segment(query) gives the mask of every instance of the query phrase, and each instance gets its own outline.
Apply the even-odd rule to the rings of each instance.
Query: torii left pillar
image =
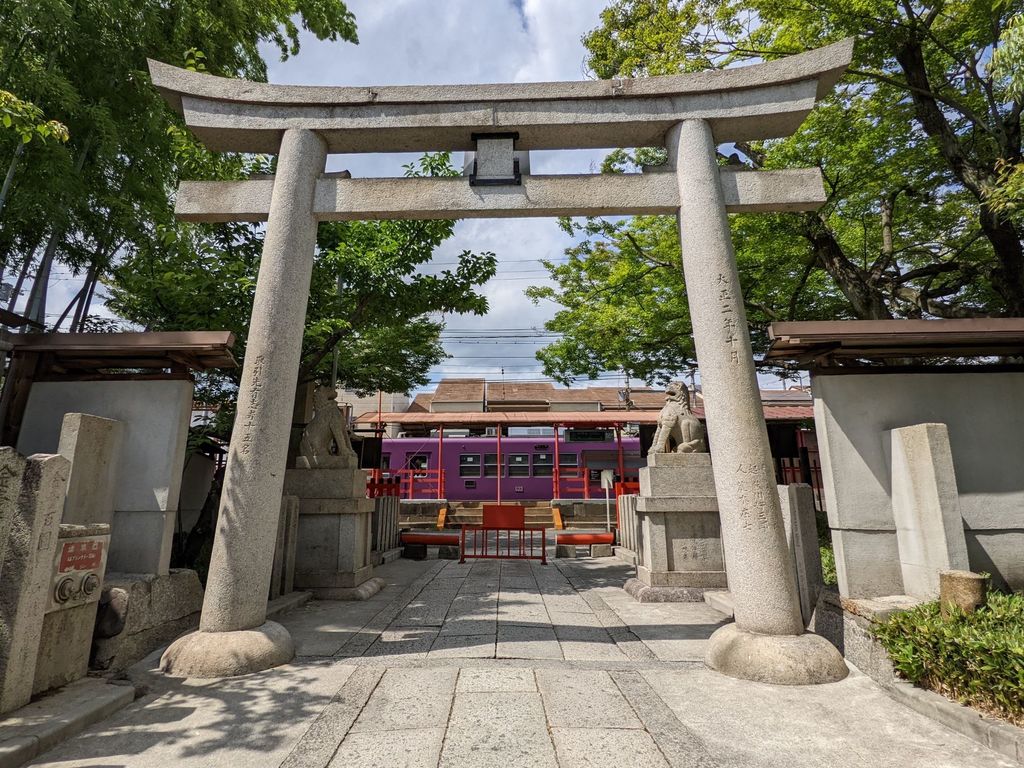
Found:
[[[255,296],[243,371],[199,630],[179,638],[165,651],[159,666],[171,675],[205,678],[233,676],[262,670],[291,661],[295,647],[286,628],[265,618],[279,517],[289,437],[317,233],[313,204],[316,184],[325,169],[327,149],[324,140],[310,129],[287,129],[282,138]]]

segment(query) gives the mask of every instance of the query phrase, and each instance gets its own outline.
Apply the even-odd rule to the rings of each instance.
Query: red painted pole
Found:
[[[617,425],[615,428],[617,447],[617,457],[619,481],[624,483],[626,479],[624,473],[624,458],[622,442],[621,427]]]
[[[444,424],[439,424],[438,445],[437,474],[437,499],[445,498],[443,484],[444,471],[443,456],[443,438]]]
[[[501,504],[501,499],[502,463],[501,439],[502,435],[502,429],[500,423],[497,428],[497,473],[496,484],[497,491],[496,503]]]
[[[552,498],[556,499],[560,498],[560,459],[559,434],[559,428],[557,424],[554,427],[554,455],[553,460],[554,464],[553,469],[553,494]]]

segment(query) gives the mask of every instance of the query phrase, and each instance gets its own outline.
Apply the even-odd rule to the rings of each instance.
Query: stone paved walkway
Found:
[[[389,586],[365,603],[313,602],[281,618],[296,640],[299,657],[292,665],[255,676],[217,681],[174,681],[140,670],[135,677],[151,689],[130,707],[44,756],[36,766],[211,766],[345,768],[420,766],[563,766],[644,766],[778,766],[891,768],[1012,768],[1017,765],[890,700],[870,679],[856,674],[837,684],[815,687],[774,687],[729,679],[707,669],[701,661],[706,640],[725,618],[704,604],[637,604],[620,589],[629,570],[609,559],[538,563],[490,561],[461,565],[445,561],[399,561],[382,570]]]

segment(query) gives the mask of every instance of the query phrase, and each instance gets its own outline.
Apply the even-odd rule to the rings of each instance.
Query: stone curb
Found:
[[[135,697],[135,689],[130,685],[109,684],[95,679],[84,679],[8,715],[8,719],[0,722],[0,768],[17,768],[79,733],[89,726],[104,719],[133,701]],[[6,723],[16,718],[23,718],[33,721],[22,726]],[[12,733],[8,738],[3,733],[7,728]]]
[[[273,619],[281,614],[299,607],[308,602],[312,598],[312,593],[307,591],[294,591],[274,599],[269,602],[267,608],[267,619]]]
[[[938,693],[920,688],[902,680],[895,680],[881,686],[896,701],[960,734],[977,742],[1005,756],[1024,764],[1024,730],[1008,723],[984,715],[971,708],[950,700]]]

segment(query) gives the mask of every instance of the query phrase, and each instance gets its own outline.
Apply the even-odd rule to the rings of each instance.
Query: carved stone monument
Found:
[[[702,601],[705,588],[721,589],[727,586],[714,475],[707,450],[704,427],[690,409],[688,390],[683,382],[674,382],[666,390],[666,403],[659,416],[658,427],[648,458],[648,466],[640,469],[640,496],[637,501],[640,535],[636,578],[626,584],[627,590],[640,602]]]
[[[352,448],[346,424],[336,402],[337,393],[332,387],[318,386],[314,393],[314,415],[302,434],[295,468],[286,472],[284,494],[298,497],[299,509],[296,543],[294,585],[296,589],[309,590],[320,599],[365,599],[380,589],[381,581],[372,578],[371,549],[373,499],[366,498],[366,471],[358,468],[357,456]]]
[[[683,382],[673,382],[666,389],[666,404],[659,414],[658,425],[649,454],[676,453],[702,453],[707,451],[704,427],[693,414],[690,406],[688,390]]]

